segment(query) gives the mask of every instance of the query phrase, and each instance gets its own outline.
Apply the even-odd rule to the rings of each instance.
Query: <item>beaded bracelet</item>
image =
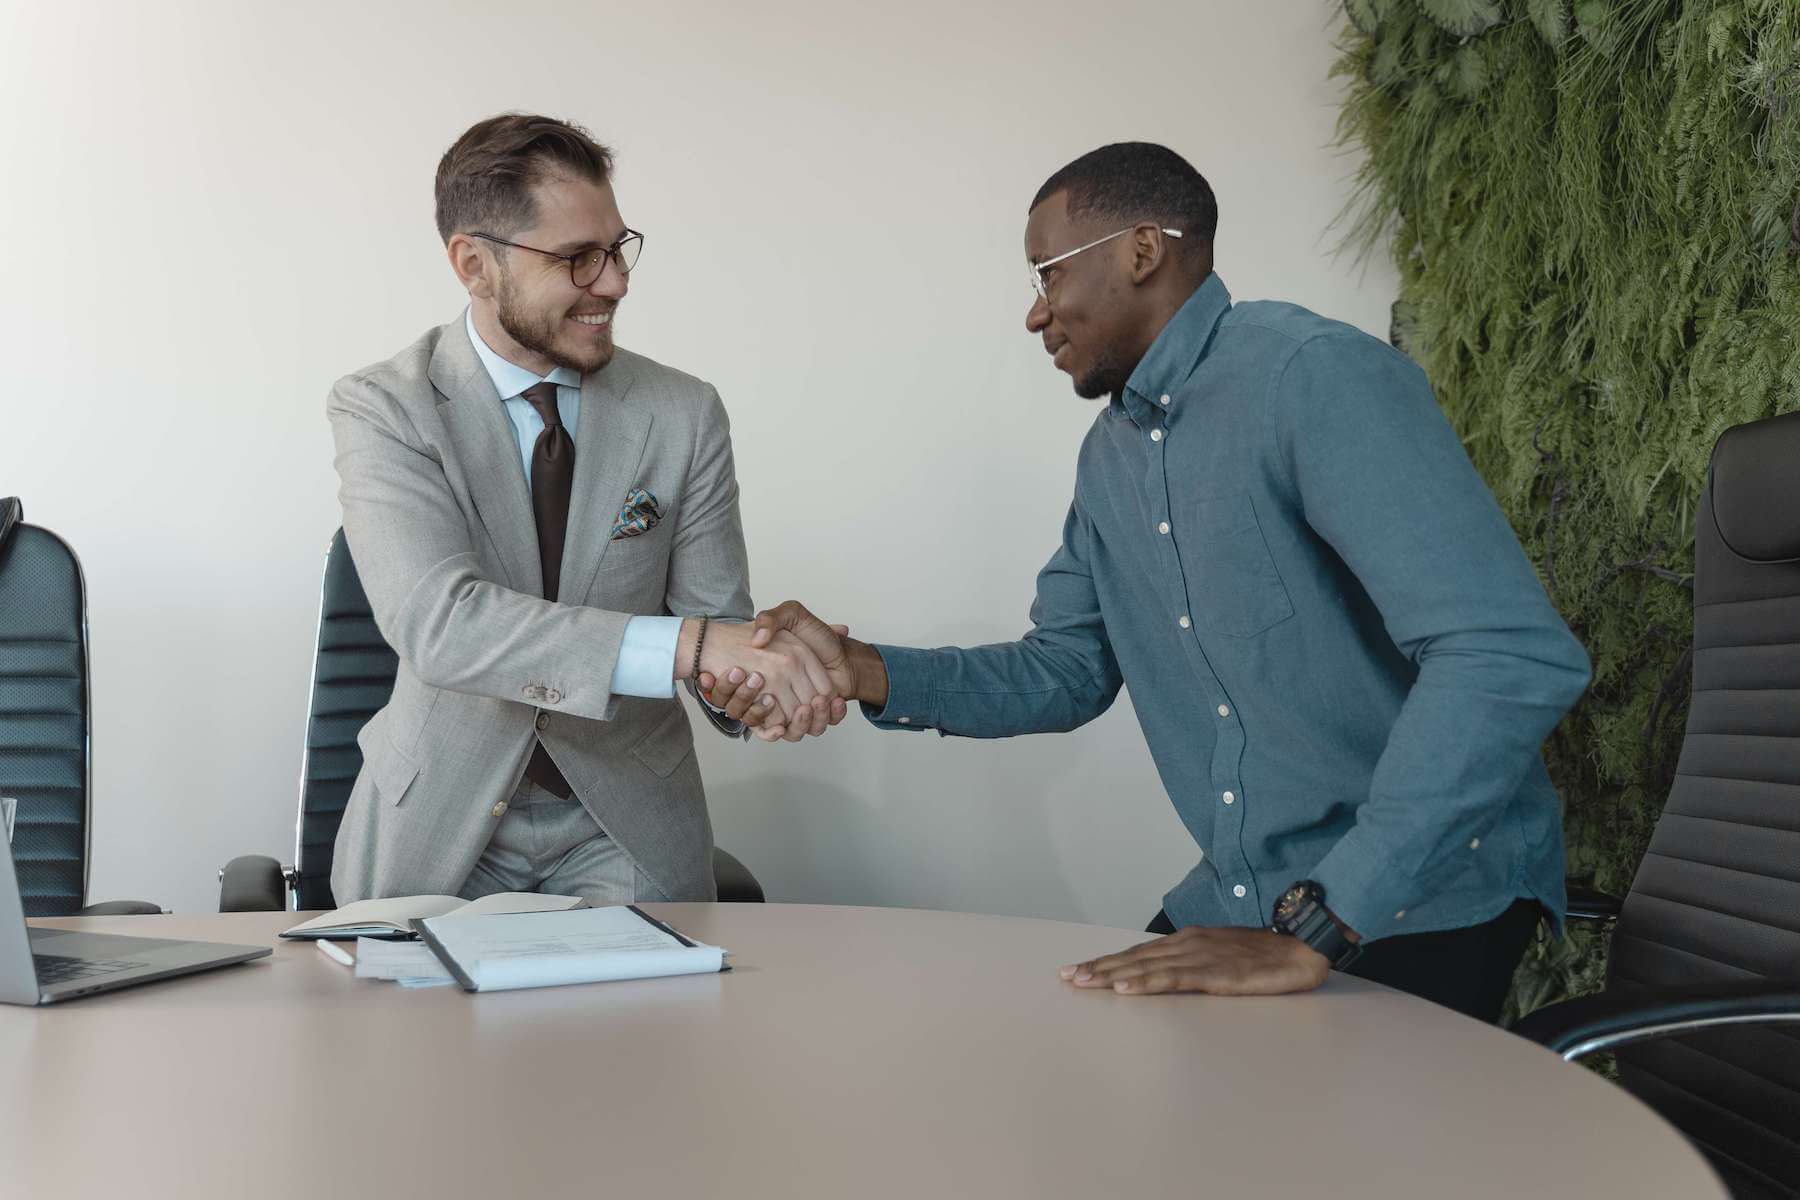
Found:
[[[692,668],[689,678],[698,680],[700,673],[700,665],[704,642],[710,618],[702,614],[699,618],[700,624],[696,644]]]

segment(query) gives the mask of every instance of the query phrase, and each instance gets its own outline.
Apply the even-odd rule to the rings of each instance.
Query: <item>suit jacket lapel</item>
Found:
[[[558,595],[572,603],[582,603],[589,592],[601,561],[610,545],[611,529],[631,488],[635,485],[652,423],[651,412],[628,398],[637,379],[629,354],[621,352],[605,367],[584,377],[576,439],[575,478]]]
[[[463,320],[459,319],[446,328],[434,351],[428,375],[442,398],[438,409],[464,472],[475,507],[508,578],[502,581],[515,590],[539,597],[544,595],[535,521],[517,442],[496,390],[470,343]]]

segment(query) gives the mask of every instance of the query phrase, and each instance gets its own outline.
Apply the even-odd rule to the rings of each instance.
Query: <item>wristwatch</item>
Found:
[[[1293,885],[1276,900],[1272,916],[1271,931],[1295,937],[1327,958],[1332,969],[1345,969],[1361,955],[1361,947],[1347,938],[1325,905],[1324,887],[1314,881],[1304,880]]]

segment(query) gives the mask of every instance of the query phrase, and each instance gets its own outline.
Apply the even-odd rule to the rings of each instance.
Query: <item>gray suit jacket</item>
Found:
[[[534,518],[517,444],[499,398],[459,319],[429,332],[397,356],[337,381],[328,399],[346,537],[378,626],[401,660],[392,699],[358,734],[364,759],[337,836],[331,884],[339,904],[377,896],[457,892],[481,855],[539,737],[587,809],[660,889],[675,900],[713,900],[712,833],[686,712],[679,701],[614,696],[609,689],[626,622],[634,614],[750,616],[752,610],[727,415],[711,385],[620,348],[608,366],[583,378],[574,488],[557,603],[544,601]],[[656,495],[664,516],[640,536],[611,541],[611,528],[633,486]]]

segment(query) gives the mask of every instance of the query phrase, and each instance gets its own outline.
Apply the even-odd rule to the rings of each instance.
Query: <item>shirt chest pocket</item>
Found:
[[[1294,614],[1291,600],[1271,555],[1248,492],[1200,499],[1176,506],[1178,546],[1186,579],[1191,619],[1200,629],[1235,637],[1253,637]]]

